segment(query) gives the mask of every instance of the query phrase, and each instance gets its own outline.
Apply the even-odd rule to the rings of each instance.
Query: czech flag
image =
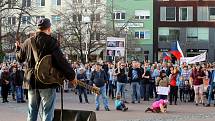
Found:
[[[179,44],[178,41],[173,43],[172,44],[172,45],[170,53],[176,57],[178,61],[179,60],[180,60],[181,57],[184,57],[183,53]]]
[[[167,52],[163,52],[163,60],[168,60],[166,61],[171,60],[171,58]]]

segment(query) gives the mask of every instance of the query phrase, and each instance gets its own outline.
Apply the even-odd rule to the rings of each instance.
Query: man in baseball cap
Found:
[[[49,19],[47,18],[42,18],[44,19],[39,19],[41,20],[37,21],[38,30],[39,29],[43,30],[48,28],[51,27],[51,23]]]
[[[29,86],[28,95],[29,93],[28,104],[28,114],[27,121],[37,121],[37,117],[40,103],[42,103],[43,107],[42,111],[43,117],[42,121],[52,121],[54,117],[54,113],[56,96],[56,87],[59,85],[53,84],[45,84],[38,80],[34,74],[31,74],[31,69],[32,71],[35,67],[35,63],[39,60],[41,60],[44,56],[49,55],[51,55],[53,60],[52,63],[58,71],[63,73],[62,74],[74,85],[78,82],[74,80],[75,76],[75,72],[74,71],[66,59],[65,59],[63,54],[58,43],[57,39],[51,36],[51,23],[49,19],[47,18],[43,18],[37,22],[37,25],[38,29],[35,36],[31,37],[24,41],[23,45],[16,44],[16,54],[17,60],[21,63],[26,62],[27,66],[28,65],[25,70],[30,71],[25,73],[25,79]],[[37,60],[35,58],[36,54],[31,53],[36,52],[38,56],[39,55]],[[48,80],[48,78],[45,79]]]

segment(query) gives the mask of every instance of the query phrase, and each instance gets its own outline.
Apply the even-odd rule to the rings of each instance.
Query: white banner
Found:
[[[157,94],[162,95],[168,95],[169,91],[170,91],[169,87],[164,87],[158,86],[157,89]]]
[[[183,56],[180,60],[181,63],[193,64],[199,62],[205,61],[206,59],[207,52],[205,52],[201,54],[193,57],[184,57],[183,59]]]
[[[124,56],[125,54],[125,38],[110,37],[107,37],[107,46],[106,48],[107,52],[107,56]]]

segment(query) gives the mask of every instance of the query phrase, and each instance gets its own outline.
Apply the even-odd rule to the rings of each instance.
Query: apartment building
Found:
[[[215,0],[154,0],[154,38],[154,59],[156,60],[162,57],[162,52],[169,51],[171,47],[172,42],[179,41],[180,45],[185,56],[194,56],[206,51],[208,52],[207,54],[208,61],[215,61],[215,48],[214,50],[215,42]]]
[[[108,23],[107,25],[109,26],[113,26],[113,22],[116,32],[121,33],[118,35],[114,35],[117,36],[126,38],[127,59],[129,61],[135,58],[141,61],[146,60],[153,60],[153,0],[108,0],[108,2],[112,8],[113,15],[111,21],[113,18],[113,21]]]

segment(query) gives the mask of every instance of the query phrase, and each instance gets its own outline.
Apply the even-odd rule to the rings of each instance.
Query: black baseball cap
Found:
[[[37,25],[39,29],[44,28],[49,28],[51,25],[50,19],[46,18],[44,18],[40,19],[38,22],[37,20]]]

